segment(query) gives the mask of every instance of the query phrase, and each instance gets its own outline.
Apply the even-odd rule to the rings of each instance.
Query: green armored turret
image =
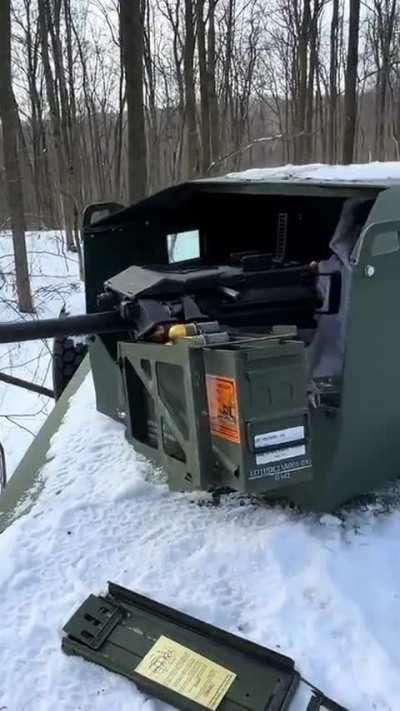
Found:
[[[326,511],[400,473],[400,447],[398,443],[400,338],[397,334],[397,287],[400,277],[400,187],[390,184],[296,182],[291,180],[250,182],[226,180],[192,182],[174,187],[133,206],[93,205],[84,215],[84,252],[87,314],[42,322],[0,325],[0,343],[37,338],[87,335],[98,410],[126,425],[126,435],[136,449],[166,469],[171,490],[235,491],[287,499],[305,508]]]

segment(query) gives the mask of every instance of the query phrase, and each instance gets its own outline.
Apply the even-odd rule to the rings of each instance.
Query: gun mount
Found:
[[[158,269],[133,266],[105,282],[104,291],[96,297],[98,307],[108,309],[96,313],[52,319],[5,323],[0,325],[0,343],[7,343],[58,337],[121,333],[126,332],[130,340],[145,340],[155,334],[160,335],[160,328],[182,323],[218,321],[233,334],[241,329],[245,333],[250,323],[253,330],[256,326],[267,329],[278,323],[292,323],[294,319],[305,324],[312,322],[319,301],[315,275],[310,269],[291,265],[286,268],[262,268],[264,255],[258,255],[250,260],[243,256],[241,266],[212,267],[199,269],[195,267]]]

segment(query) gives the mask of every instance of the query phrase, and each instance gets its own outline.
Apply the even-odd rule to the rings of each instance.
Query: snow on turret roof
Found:
[[[170,214],[175,215],[179,211],[181,215],[185,208],[192,210],[191,200],[200,192],[218,186],[220,192],[242,191],[251,192],[248,184],[265,182],[266,192],[271,192],[271,185],[286,183],[305,185],[340,187],[340,189],[369,188],[377,189],[388,187],[394,184],[400,184],[400,161],[398,162],[378,162],[365,164],[339,165],[316,164],[302,165],[291,165],[252,169],[239,172],[234,172],[218,177],[208,176],[168,187],[99,221],[95,226],[91,226],[90,230],[94,232],[125,224],[157,214],[161,220]]]
[[[286,180],[296,182],[310,181],[320,183],[329,182],[352,183],[360,183],[372,185],[385,185],[400,182],[400,161],[396,162],[373,162],[364,164],[338,165],[319,164],[297,165],[290,164],[283,166],[251,169],[239,172],[227,173],[222,180],[251,182],[256,181],[275,181]]]

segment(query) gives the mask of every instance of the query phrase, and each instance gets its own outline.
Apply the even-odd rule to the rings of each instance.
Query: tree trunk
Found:
[[[338,91],[337,87],[338,75],[338,54],[339,6],[339,0],[333,0],[331,27],[330,30],[330,59],[329,82],[329,137],[328,141],[329,149],[328,155],[330,163],[335,163],[337,159],[337,103]]]
[[[57,78],[61,72],[56,59],[58,51],[56,45],[60,34],[53,26],[50,3],[45,0],[38,0],[38,30],[40,38],[41,53],[47,98],[49,104],[54,151],[56,160],[59,185],[56,187],[59,195],[59,203],[66,239],[67,249],[75,250],[73,227],[73,220],[71,220],[70,199],[68,195],[66,160],[66,146],[63,146],[63,139],[60,100],[58,95]],[[50,56],[50,38],[52,38],[53,54],[53,63],[55,67],[55,78],[53,74],[52,63]]]
[[[10,0],[1,0],[0,5],[0,114],[3,132],[3,145],[8,204],[11,218],[16,275],[16,283],[19,308],[22,312],[33,313],[33,308],[29,277],[25,237],[25,223],[23,193],[18,155],[18,118],[16,105],[12,87],[11,72],[11,37]]]
[[[204,175],[210,166],[211,160],[211,146],[210,123],[210,90],[207,66],[206,31],[204,16],[204,0],[197,0],[196,8],[197,12],[197,34],[200,82],[200,100],[201,126],[202,172]]]
[[[347,59],[345,77],[344,117],[343,136],[343,142],[342,163],[347,164],[353,162],[357,112],[357,96],[358,56],[360,13],[360,0],[350,0],[349,17],[349,27]]]
[[[306,113],[305,124],[305,133],[303,143],[304,148],[302,157],[305,163],[317,158],[313,154],[313,129],[317,124],[317,107],[314,93],[314,89],[319,69],[318,23],[319,22],[320,7],[316,1],[313,8],[313,13],[310,18],[309,41],[309,63],[307,83]]]
[[[210,0],[209,5],[208,47],[208,79],[210,95],[210,120],[211,142],[211,158],[213,162],[219,157],[220,149],[219,109],[216,85],[216,49],[215,16],[215,10],[218,0]]]
[[[185,34],[184,57],[185,110],[186,162],[186,172],[188,179],[194,176],[199,172],[198,159],[198,142],[196,116],[196,102],[195,89],[194,66],[195,38],[195,21],[192,0],[185,0]]]
[[[379,0],[375,0],[375,9],[377,17],[377,56],[381,55],[380,60],[380,67],[378,63],[376,94],[376,118],[375,135],[376,155],[377,159],[381,161],[386,160],[385,150],[386,144],[386,135],[388,126],[386,109],[387,99],[387,92],[390,81],[390,65],[393,46],[394,22],[397,9],[397,4],[396,0],[387,0],[383,5]]]
[[[300,24],[298,28],[299,33],[298,44],[297,68],[298,74],[298,90],[296,112],[296,134],[294,143],[295,151],[294,159],[296,164],[305,162],[306,146],[306,138],[305,134],[306,128],[307,94],[308,60],[310,33],[311,15],[310,0],[303,0],[302,16]]]
[[[145,7],[144,40],[144,63],[147,93],[148,114],[148,120],[149,170],[148,180],[149,192],[157,191],[161,188],[160,167],[160,139],[158,127],[158,112],[156,92],[157,80],[157,75],[155,59],[153,55],[152,36],[152,27],[155,21],[154,14],[154,9],[149,1],[150,0],[146,0]]]
[[[140,0],[120,0],[120,31],[122,51],[122,56],[126,80],[126,94],[128,114],[128,168],[129,198],[131,202],[136,202],[146,197],[147,185],[147,154],[145,126],[143,86],[143,57],[144,53],[143,30],[144,32]]]

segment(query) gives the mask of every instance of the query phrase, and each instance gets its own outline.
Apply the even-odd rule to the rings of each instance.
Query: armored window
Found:
[[[167,235],[168,255],[168,260],[170,264],[200,258],[200,237],[199,230],[191,230]]]

